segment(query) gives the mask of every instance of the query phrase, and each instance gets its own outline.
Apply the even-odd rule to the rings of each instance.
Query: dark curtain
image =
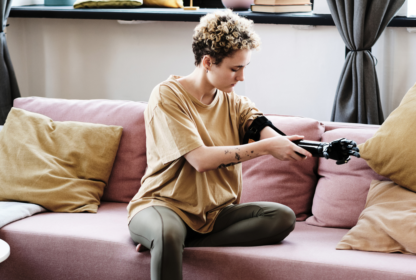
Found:
[[[20,97],[20,94],[16,78],[11,61],[9,53],[7,46],[6,37],[4,32],[11,7],[12,0],[0,0],[1,4],[1,23],[2,21],[0,36],[0,100],[0,125],[3,125],[12,106],[14,98]]]
[[[378,39],[388,24],[406,0],[327,0],[333,19],[340,34],[348,49],[352,50],[346,55],[346,59],[337,88],[332,112],[331,121],[370,124],[382,124],[384,120],[381,104],[378,80],[375,67],[376,63],[376,58],[371,54],[371,49]]]

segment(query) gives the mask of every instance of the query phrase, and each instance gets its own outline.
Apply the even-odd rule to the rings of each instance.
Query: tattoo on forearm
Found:
[[[226,167],[235,165],[241,163],[239,162],[235,163],[225,164],[221,164],[219,167],[218,165],[219,170],[221,168],[225,168]]]
[[[226,167],[235,165],[241,163],[241,156],[238,152],[240,152],[240,149],[238,148],[236,148],[237,152],[236,151],[235,154],[235,158],[238,162],[231,163],[227,164],[221,164],[219,167],[218,165],[219,170],[220,168],[224,168]],[[254,151],[245,151],[247,157],[251,157],[254,156]],[[232,153],[229,150],[225,150],[224,152],[225,154]],[[256,155],[257,156],[259,156],[258,152]]]

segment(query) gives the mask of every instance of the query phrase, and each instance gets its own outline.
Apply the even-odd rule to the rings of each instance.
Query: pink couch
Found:
[[[364,206],[371,179],[384,179],[373,172],[362,159],[352,159],[347,165],[336,166],[334,161],[314,158],[302,163],[280,162],[267,156],[243,163],[243,193],[241,202],[267,200],[287,204],[296,212],[298,220],[295,230],[280,244],[254,247],[231,247],[185,248],[183,263],[184,279],[376,279],[416,279],[415,257],[411,255],[335,250],[336,245],[355,223]],[[150,252],[137,253],[127,227],[127,203],[138,190],[146,167],[143,113],[146,103],[126,101],[94,100],[83,101],[40,98],[17,98],[13,106],[46,115],[57,121],[69,120],[121,125],[125,128],[109,184],[106,188],[97,214],[83,213],[43,213],[11,223],[0,229],[0,238],[9,243],[11,250],[10,258],[0,264],[0,279],[10,280],[25,279],[62,279],[150,279]],[[306,118],[269,115],[275,124],[288,134],[303,134],[307,140],[330,141],[341,136],[352,139],[360,143],[371,137],[378,126],[337,123],[322,123]]]

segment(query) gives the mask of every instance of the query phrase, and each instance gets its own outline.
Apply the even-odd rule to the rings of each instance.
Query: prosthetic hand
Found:
[[[315,157],[324,157],[327,159],[332,159],[337,161],[336,164],[339,165],[346,163],[350,160],[350,156],[360,157],[359,150],[357,146],[356,142],[344,138],[340,138],[329,143],[323,142],[319,142],[304,140],[299,140],[293,141],[293,143],[308,151]],[[299,155],[304,157],[305,156],[295,152]]]
[[[359,150],[357,146],[356,142],[343,138],[341,138],[336,140],[329,143],[323,142],[319,142],[303,140],[297,140],[292,142],[308,151],[315,157],[324,157],[327,159],[332,159],[337,161],[336,164],[340,165],[346,163],[350,160],[350,156],[360,157]],[[245,135],[243,139],[243,144],[249,143],[249,140],[258,141],[260,140],[260,133],[263,128],[267,126],[271,127],[275,131],[281,135],[286,137],[286,134],[281,131],[277,128],[264,116],[259,116],[253,121]],[[301,154],[296,152],[299,156],[306,157]]]

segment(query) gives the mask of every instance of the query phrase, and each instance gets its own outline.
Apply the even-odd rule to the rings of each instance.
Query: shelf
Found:
[[[216,9],[201,8],[197,11],[185,11],[182,9],[156,8],[149,8],[145,7],[137,8],[115,9],[75,9],[71,6],[54,6],[33,5],[29,6],[15,6],[11,8],[9,17],[30,18],[55,18],[78,19],[93,19],[116,20],[138,20],[161,21],[178,21],[199,22],[201,16],[216,10]],[[271,24],[308,25],[330,26],[334,26],[334,22],[331,15],[324,15],[309,13],[284,13],[278,14],[260,13],[256,13],[249,11],[235,11],[240,15],[252,20],[256,23]],[[416,27],[416,18],[400,17],[396,17],[390,22],[389,26],[396,27]]]

